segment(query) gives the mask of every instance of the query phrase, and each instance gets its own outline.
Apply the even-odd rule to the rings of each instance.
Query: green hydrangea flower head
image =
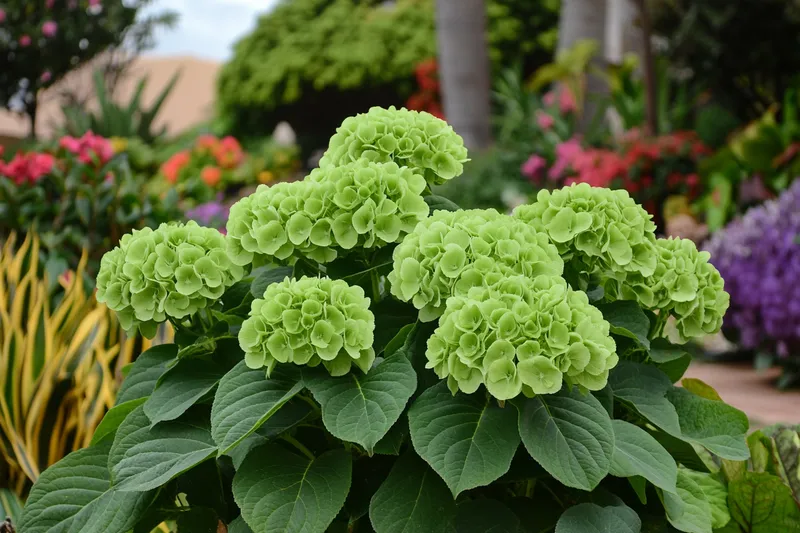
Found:
[[[670,238],[655,241],[659,259],[654,273],[650,276],[633,275],[628,277],[625,282],[619,283],[619,298],[636,301],[644,308],[670,314],[675,317],[677,330],[683,340],[700,337],[718,332],[721,327],[724,315],[729,306],[730,296],[724,289],[724,281],[717,269],[709,262],[710,254],[705,251],[698,251],[694,242],[688,239]]]
[[[155,230],[144,228],[122,236],[119,246],[103,255],[97,279],[97,300],[116,312],[122,326],[126,330],[137,328],[147,337],[154,337],[158,324],[170,318],[181,320],[219,299],[226,289],[243,277],[243,268],[231,262],[226,251],[226,237],[215,229],[199,226],[194,220],[184,224],[178,223],[162,224]]]
[[[316,170],[303,181],[277,184],[271,187],[262,185],[251,195],[240,200],[232,206],[227,226],[231,259],[239,265],[260,264],[302,256],[326,264],[352,248],[376,248],[400,240],[428,215],[429,209],[422,196],[426,183],[420,174],[394,163],[372,163],[364,159],[343,166]]]
[[[592,187],[584,182],[553,191],[541,190],[535,203],[518,207],[513,216],[546,233],[570,268],[589,276],[598,275],[604,278],[624,279],[626,273],[633,272],[646,276],[652,275],[656,268],[657,254],[655,247],[655,226],[649,214],[631,198],[626,191]]]
[[[398,245],[393,254],[393,270],[388,276],[392,294],[402,301],[411,301],[420,312],[420,320],[431,321],[442,315],[448,298],[455,295],[466,295],[470,288],[490,284],[508,275],[517,274],[532,277],[543,275],[562,275],[563,263],[556,248],[548,240],[547,235],[516,219],[491,209],[483,210],[435,211],[432,216],[422,222]]]
[[[544,275],[533,279],[522,276],[507,277],[490,287],[474,287],[466,294],[450,298],[438,327],[428,341],[426,355],[428,368],[432,368],[440,378],[446,378],[453,394],[458,390],[471,395],[483,383],[491,395],[501,400],[511,399],[523,393],[528,396],[557,393],[564,383],[580,386],[589,390],[600,390],[606,385],[609,372],[618,362],[615,343],[609,334],[610,327],[600,311],[590,304],[585,292],[572,290],[562,277]]]
[[[443,183],[462,174],[464,162],[468,161],[466,148],[461,137],[444,121],[426,112],[411,111],[404,108],[398,109],[392,106],[388,108],[372,107],[368,112],[345,119],[330,140],[328,148],[320,161],[320,168],[331,167],[347,164],[362,158],[376,162],[387,162],[392,161],[420,172],[431,185]]]
[[[240,346],[244,352],[247,366],[254,369],[265,367],[268,376],[277,364],[288,364],[316,366],[322,363],[333,377],[347,374],[353,364],[366,373],[376,359],[373,348],[374,316],[369,309],[370,300],[365,296],[362,288],[348,285],[344,280],[304,277],[298,280],[290,279],[268,285],[263,298],[253,300],[248,319],[244,321],[238,336]]]

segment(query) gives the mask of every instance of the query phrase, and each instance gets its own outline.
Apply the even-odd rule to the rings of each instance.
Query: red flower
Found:
[[[110,141],[101,136],[93,134],[93,132],[89,131],[79,138],[75,138],[68,136],[63,137],[59,143],[60,146],[77,157],[83,164],[102,166],[106,164],[113,156],[113,148]]]
[[[207,166],[202,169],[201,174],[201,178],[207,185],[211,187],[215,187],[221,180],[222,172],[220,168],[211,166]]]
[[[8,164],[0,164],[0,173],[14,181],[18,185],[34,183],[38,182],[42,177],[51,172],[54,165],[55,159],[52,155],[46,153],[32,152],[26,154],[19,152]]]
[[[223,138],[214,149],[213,152],[218,164],[225,169],[232,169],[237,167],[241,162],[243,160],[244,154],[240,144],[233,136],[228,136]]]
[[[188,151],[182,151],[175,154],[162,165],[161,172],[169,183],[176,183],[178,180],[180,171],[189,163],[191,156]]]

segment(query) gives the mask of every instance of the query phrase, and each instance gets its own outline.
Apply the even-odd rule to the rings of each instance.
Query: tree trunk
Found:
[[[659,132],[659,128],[657,112],[657,84],[654,59],[651,44],[651,32],[649,14],[644,0],[637,0],[639,11],[639,22],[640,20],[643,47],[642,49],[643,53],[642,60],[644,69],[646,93],[647,128],[649,135],[657,135]]]
[[[486,8],[484,0],[436,0],[436,21],[439,64],[444,112],[448,121],[463,138],[468,148],[480,150],[488,147],[491,143],[490,110],[490,69],[486,36]]]
[[[604,64],[603,54],[605,47],[606,21],[607,0],[562,0],[559,30],[558,51],[571,48],[577,41],[589,39],[599,43],[600,57],[594,58],[594,64],[602,68]],[[580,126],[581,130],[586,130],[594,119],[598,108],[596,101],[608,92],[608,87],[604,80],[594,75],[588,75],[586,82],[585,99]]]

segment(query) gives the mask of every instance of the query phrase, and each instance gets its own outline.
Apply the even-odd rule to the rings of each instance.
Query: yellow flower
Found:
[[[266,184],[270,183],[275,180],[273,179],[275,178],[273,173],[267,170],[266,170],[259,172],[258,177],[258,179],[259,183]]]
[[[117,137],[113,137],[109,139],[114,153],[121,153],[126,151],[128,146],[128,140],[125,138]]]

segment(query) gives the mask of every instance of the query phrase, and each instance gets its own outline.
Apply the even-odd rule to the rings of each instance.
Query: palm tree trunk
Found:
[[[444,113],[448,121],[463,138],[467,147],[478,150],[486,148],[491,144],[490,105],[490,69],[486,36],[486,9],[484,0],[436,0],[436,18],[438,51]]]
[[[607,0],[562,0],[559,30],[558,51],[571,48],[577,41],[589,39],[598,42],[601,55],[605,45]],[[585,99],[580,126],[584,131],[593,120],[597,111],[597,99],[607,93],[608,88],[606,82],[594,75],[589,75],[586,82]],[[596,57],[594,62],[602,67],[604,62],[602,57]]]

